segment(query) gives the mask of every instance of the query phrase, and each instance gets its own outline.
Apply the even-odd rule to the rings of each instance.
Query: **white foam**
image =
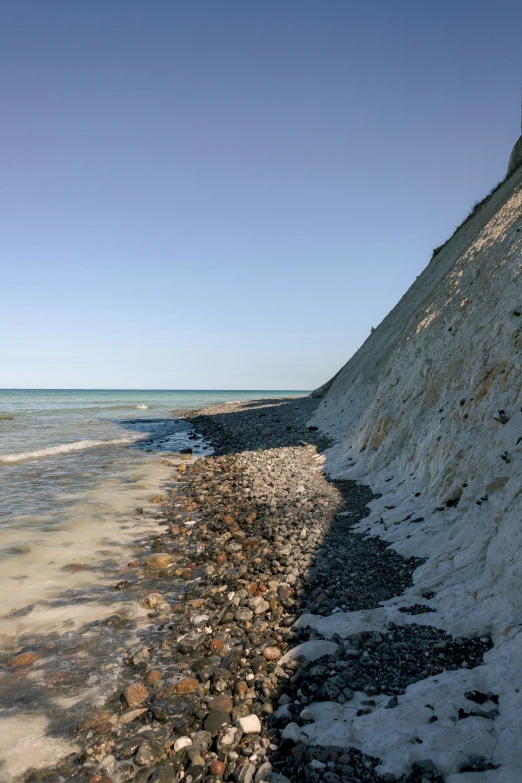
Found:
[[[108,440],[92,440],[88,439],[49,447],[32,451],[16,452],[0,455],[0,462],[8,463],[12,463],[30,459],[36,459],[68,453],[96,447],[118,444],[129,444],[144,438],[146,436],[127,436]]]

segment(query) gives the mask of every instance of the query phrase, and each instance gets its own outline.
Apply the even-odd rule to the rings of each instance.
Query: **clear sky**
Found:
[[[0,387],[310,389],[335,373],[393,306],[470,209],[504,175],[511,148],[520,133],[520,110],[522,3],[509,0],[193,0],[20,0],[0,3],[0,253]]]

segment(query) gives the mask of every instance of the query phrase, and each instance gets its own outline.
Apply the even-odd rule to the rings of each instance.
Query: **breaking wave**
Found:
[[[35,459],[87,449],[95,447],[118,444],[129,444],[140,440],[144,436],[127,436],[119,438],[107,440],[82,440],[54,446],[32,451],[19,452],[0,455],[0,463],[12,463],[30,459]]]

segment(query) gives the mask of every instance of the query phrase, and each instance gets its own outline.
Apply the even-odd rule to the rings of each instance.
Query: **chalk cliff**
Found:
[[[522,781],[522,168],[518,167],[475,211],[436,254],[402,299],[337,375],[316,394],[323,397],[312,422],[336,440],[326,456],[325,469],[332,477],[357,479],[383,495],[371,505],[372,513],[358,529],[383,538],[402,555],[427,558],[415,574],[415,584],[405,595],[369,612],[343,613],[315,622],[325,633],[348,633],[361,628],[383,629],[388,621],[433,624],[457,635],[490,635],[495,643],[479,668],[455,670],[410,686],[395,710],[377,710],[367,718],[354,720],[346,710],[345,722],[354,744],[387,760],[383,770],[399,774],[412,759],[431,757],[452,781]],[[474,689],[499,695],[499,715],[494,720],[478,717],[457,720],[458,709],[467,707],[462,693]],[[313,731],[318,739],[332,738],[336,725],[324,704],[315,706]],[[459,764],[469,752],[484,755],[500,767],[481,773],[459,773]],[[436,612],[408,618],[397,607],[421,600],[428,591],[436,594],[430,602]],[[439,719],[428,723],[426,704],[432,704]]]

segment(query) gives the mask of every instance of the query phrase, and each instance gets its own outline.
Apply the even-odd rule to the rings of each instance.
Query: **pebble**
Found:
[[[140,683],[134,683],[125,688],[126,689],[122,692],[129,708],[137,707],[149,698],[149,691]]]
[[[267,661],[273,661],[278,660],[281,656],[281,651],[276,647],[270,646],[263,649],[263,655]]]
[[[28,651],[20,654],[11,659],[10,664],[9,664],[12,668],[16,668],[29,665],[30,664],[37,660],[38,656],[37,652],[32,652]]]
[[[210,711],[203,724],[204,730],[209,732],[213,735],[218,733],[222,728],[230,724],[230,717],[228,713],[223,710],[218,708],[215,708]]]
[[[245,734],[252,733],[259,733],[261,730],[261,724],[258,716],[254,714],[251,714],[237,719],[236,724]]]
[[[154,608],[158,606],[163,603],[163,596],[159,593],[149,593],[144,600],[144,604],[150,608]]]
[[[194,691],[198,688],[199,684],[198,679],[190,677],[186,677],[181,680],[177,683],[175,687],[178,694],[186,694],[190,693]]]
[[[158,569],[163,569],[172,563],[173,559],[171,555],[167,553],[158,553],[150,555],[146,559],[146,564],[148,568],[154,570]]]
[[[318,402],[307,399],[229,405],[196,415],[192,422],[213,446],[215,454],[174,475],[155,517],[159,525],[136,564],[145,563],[149,569],[124,589],[151,608],[150,624],[140,628],[140,645],[127,661],[125,699],[130,709],[117,718],[108,713],[80,743],[87,746],[85,758],[116,758],[115,779],[122,783],[167,783],[184,779],[193,783],[215,783],[224,777],[228,783],[340,783],[385,783],[387,777],[378,773],[379,760],[353,749],[315,746],[303,731],[313,714],[306,706],[322,700],[344,704],[364,692],[364,710],[374,711],[376,693],[387,693],[390,709],[406,686],[444,669],[478,665],[491,640],[456,640],[433,627],[411,624],[325,640],[318,632],[292,625],[304,611],[327,617],[339,611],[373,609],[412,585],[412,574],[421,561],[417,558],[404,559],[380,539],[354,533],[352,526],[366,514],[372,491],[351,481],[338,483],[326,480],[314,458],[328,443],[324,436],[304,425]],[[57,767],[62,779],[75,779],[83,774],[66,760]],[[400,783],[420,783],[420,772],[411,770]],[[435,783],[443,781],[436,771],[421,773]],[[151,689],[151,693],[140,683],[127,681],[139,675]],[[407,607],[410,614],[421,613],[421,604]]]
[[[176,739],[173,746],[173,749],[175,753],[179,752],[182,749],[188,747],[192,745],[192,740],[187,736],[181,736]]]

